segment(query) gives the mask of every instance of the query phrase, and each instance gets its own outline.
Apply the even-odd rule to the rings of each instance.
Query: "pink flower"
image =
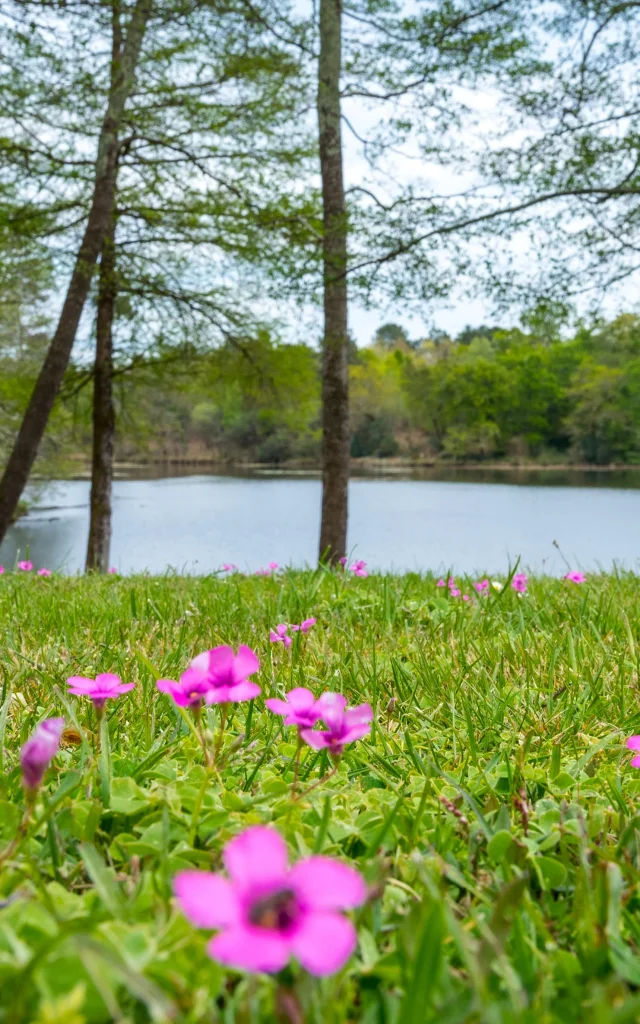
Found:
[[[457,598],[461,596],[461,592],[458,588],[454,587],[453,587],[451,588],[450,589],[450,595],[455,598]]]
[[[444,587],[447,585],[446,584],[445,580],[441,578],[437,581],[436,586],[439,587]]]
[[[468,602],[470,599],[469,595],[465,594],[463,594],[462,597],[463,601]]]
[[[291,632],[297,632],[299,631],[306,634],[316,623],[317,619],[314,617],[306,619],[299,625],[294,624],[290,626]]]
[[[37,571],[37,575],[41,577],[49,577],[52,575],[52,571],[46,568],[42,568]]]
[[[231,563],[223,563],[222,568],[221,566],[222,571],[227,572],[234,572],[238,570],[238,568],[235,564]]]
[[[91,699],[96,709],[103,710],[106,700],[117,697],[133,689],[135,683],[123,684],[119,676],[109,673],[99,674],[95,679],[77,676],[68,677],[69,693],[78,696],[85,696]]]
[[[455,578],[451,577],[447,580],[447,584],[450,589],[456,587],[456,583]]]
[[[344,556],[339,559],[339,564],[343,567],[341,568],[345,568],[346,565],[348,560],[346,556]]]
[[[527,589],[527,576],[525,572],[514,574],[512,581],[512,587],[518,592],[522,593],[526,593]]]
[[[58,717],[45,720],[37,726],[32,736],[22,747],[20,757],[24,787],[28,790],[35,790],[40,786],[46,769],[51,761],[58,751],[61,737],[65,724],[64,718]]]
[[[4,574],[4,568],[1,564],[0,567],[0,575]]]
[[[477,592],[481,593],[489,590],[490,584],[489,579],[485,579],[474,583],[473,585]]]
[[[288,634],[288,624],[279,624],[276,628],[275,632],[272,628],[270,631],[270,642],[273,643],[282,642],[285,648],[289,648],[292,643],[292,639]]]
[[[640,735],[634,735],[627,740],[626,743],[627,748],[631,750],[640,750]],[[640,767],[640,754],[636,754],[630,762],[633,767]]]
[[[269,569],[273,571],[277,570],[279,567],[278,563],[274,561],[272,561],[268,563],[268,565]]]
[[[110,567],[108,571],[109,574],[117,574],[117,568],[115,567]]]
[[[364,578],[368,577],[368,572],[366,568],[367,563],[362,560],[357,560],[351,564],[350,569],[353,573],[356,576]]]
[[[33,569],[33,562],[26,560],[22,560],[17,563],[17,568],[21,571],[28,572]]]
[[[170,695],[177,706],[184,707],[200,707],[205,700],[211,688],[210,684],[204,676],[200,681],[192,679],[188,671],[183,674],[178,682],[166,679],[157,680],[156,686],[159,691]]]
[[[207,704],[222,703],[234,703],[252,699],[260,694],[261,690],[257,684],[248,681],[248,677],[259,670],[260,664],[255,652],[245,645],[240,645],[237,656],[231,647],[222,644],[196,657],[181,678],[180,683],[190,690],[194,690],[198,685],[206,683],[208,687],[205,699]]]
[[[566,574],[564,578],[576,584],[580,584],[586,582],[586,575],[578,571],[571,571]]]
[[[297,687],[288,692],[285,699],[272,698],[265,701],[266,706],[275,714],[284,716],[284,725],[295,725],[301,728],[312,728],[321,716],[321,711],[317,709],[315,698],[311,691],[303,687]]]
[[[332,754],[341,755],[345,745],[365,736],[370,732],[373,713],[371,706],[366,703],[350,709],[346,708],[347,700],[342,694],[327,692],[322,695],[315,704],[318,715],[325,723],[328,729],[318,731],[308,728],[302,729],[300,735],[305,742],[317,750],[328,748]]]
[[[323,856],[311,856],[289,868],[285,842],[275,830],[258,825],[247,829],[228,843],[223,854],[225,868],[230,877],[194,870],[181,871],[174,880],[174,891],[179,905],[186,917],[197,927],[219,929],[218,933],[208,944],[207,951],[211,958],[225,965],[254,972],[279,972],[293,955],[307,971],[316,976],[333,974],[346,963],[356,947],[357,937],[353,923],[339,912],[359,906],[366,900],[366,883],[357,871],[335,859]]]

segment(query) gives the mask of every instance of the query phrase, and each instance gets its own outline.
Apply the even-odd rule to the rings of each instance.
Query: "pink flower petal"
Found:
[[[634,767],[640,767],[640,755],[635,755],[631,760],[630,764]]]
[[[293,953],[305,969],[315,976],[329,975],[341,969],[355,950],[357,943],[357,934],[351,921],[341,915],[329,913],[311,913],[303,918],[301,925],[292,940]]]
[[[235,703],[253,699],[261,694],[261,686],[246,680],[228,688],[228,699],[230,703]]]
[[[292,709],[286,700],[275,698],[270,698],[265,701],[266,707],[274,713],[280,715],[288,715]]]
[[[308,745],[317,750],[320,750],[330,746],[329,740],[331,733],[327,731],[322,731],[308,728],[300,730],[300,736]]]
[[[220,645],[207,652],[207,673],[213,677],[219,676],[225,678],[231,673],[235,657],[233,650],[229,645]],[[191,663],[191,667],[200,669],[204,655],[200,655]]]
[[[238,649],[238,653],[235,657],[232,670],[233,678],[235,682],[240,682],[246,679],[246,677],[253,674],[259,670],[260,663],[258,658],[252,649],[245,645],[241,645]]]
[[[244,888],[259,884],[284,882],[287,875],[288,860],[286,844],[278,832],[268,827],[258,825],[250,827],[230,841],[225,848],[223,855],[225,866],[233,881]]]
[[[314,694],[308,689],[304,687],[295,687],[287,693],[287,700],[289,705],[297,710],[305,710],[312,706],[315,700]]]
[[[355,869],[333,858],[322,856],[312,856],[295,864],[289,873],[289,881],[299,897],[303,905],[313,910],[323,911],[352,909],[365,902],[367,889],[363,878]]]
[[[317,706],[322,718],[329,727],[337,726],[342,721],[347,701],[343,694],[331,692],[324,692],[318,700]]]
[[[278,972],[288,963],[290,944],[277,933],[263,929],[244,927],[237,927],[221,933],[213,938],[207,946],[207,952],[212,959],[228,966],[255,972]]]
[[[86,677],[71,676],[73,677],[68,677],[66,681],[70,688],[70,692],[73,694],[85,694],[92,691],[95,687],[95,681]]]
[[[219,928],[236,924],[240,918],[240,909],[239,902],[230,882],[221,876],[204,871],[188,870],[178,873],[173,882],[175,896],[183,913],[195,926],[203,928]]]
[[[634,735],[627,740],[626,743],[627,748],[631,750],[640,750],[640,735]]]
[[[371,730],[371,723],[359,722],[348,728],[341,738],[341,743],[349,743],[368,735]]]
[[[370,704],[366,703],[347,710],[344,714],[344,721],[349,728],[357,724],[366,723],[371,723],[373,720],[373,711]]]
[[[205,698],[205,703],[210,704],[232,703],[233,702],[230,695],[233,687],[225,685],[213,687],[207,691]]]

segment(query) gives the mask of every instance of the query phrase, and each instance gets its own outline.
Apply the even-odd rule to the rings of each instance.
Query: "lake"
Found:
[[[370,569],[504,573],[517,557],[532,571],[560,574],[567,568],[553,541],[557,542],[571,568],[609,570],[615,565],[640,570],[640,475],[638,471],[586,473],[558,471],[519,472],[436,470],[401,478],[352,478],[350,485],[349,547],[354,556],[366,560]],[[315,562],[319,529],[320,481],[311,475],[272,474],[230,475],[188,473],[154,478],[116,480],[114,487],[114,519],[111,563],[122,573],[175,571],[202,574],[217,570],[223,562],[235,562],[242,570],[254,570],[273,561],[283,565],[301,566]],[[39,497],[39,507],[12,527],[0,549],[0,562],[8,568],[27,553],[36,565],[73,573],[83,568],[88,528],[89,482],[75,479],[48,487]]]

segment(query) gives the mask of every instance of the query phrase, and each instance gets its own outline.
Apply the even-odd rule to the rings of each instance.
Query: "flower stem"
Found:
[[[227,718],[227,704],[221,704],[221,717],[217,740],[213,755],[213,765],[217,763],[218,756],[221,748],[226,724]]]
[[[331,778],[337,773],[339,766],[339,762],[337,762],[331,772],[325,775],[304,791],[292,796],[293,800],[304,798],[311,792],[319,787]]]
[[[303,741],[298,731],[298,743],[296,752],[294,766],[294,776],[292,784],[291,793],[292,797],[294,797],[297,789],[298,782],[302,747],[303,745]]]
[[[0,866],[15,853],[25,836],[34,805],[35,793],[31,794],[27,794],[27,806],[15,836],[0,854]]]

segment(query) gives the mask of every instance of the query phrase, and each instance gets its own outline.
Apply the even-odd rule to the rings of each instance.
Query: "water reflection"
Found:
[[[349,545],[375,569],[501,572],[518,556],[532,570],[560,573],[567,570],[552,541],[557,540],[572,568],[611,568],[614,563],[635,569],[640,566],[640,472],[587,474],[552,471],[520,471],[515,478],[495,470],[469,471],[451,469],[437,479],[353,479],[350,486],[351,506]],[[166,478],[117,480],[114,490],[113,564],[124,572],[140,571],[163,572],[170,567],[182,572],[206,573],[229,561],[253,570],[273,560],[283,564],[301,565],[314,563],[319,527],[320,481],[307,475],[205,475],[188,472]],[[41,495],[39,508],[13,527],[0,549],[0,560],[6,567],[28,551],[35,564],[72,572],[82,569],[88,530],[88,481],[68,481]]]

